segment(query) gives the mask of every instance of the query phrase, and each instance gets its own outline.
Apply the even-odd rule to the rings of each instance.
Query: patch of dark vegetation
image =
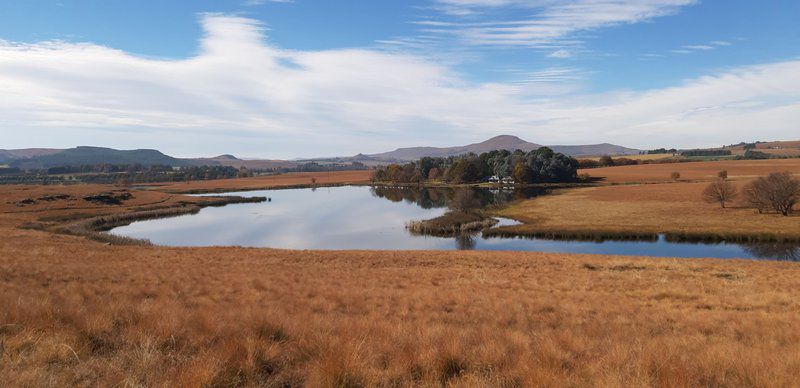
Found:
[[[196,202],[198,206],[205,207],[220,207],[225,206],[231,204],[254,203],[260,203],[269,201],[270,199],[266,197],[251,197],[229,196],[217,196],[213,197],[207,197],[203,201]]]
[[[13,336],[19,334],[25,330],[25,326],[18,324],[5,324],[0,326],[0,336]]]
[[[618,265],[610,267],[609,266],[609,270],[614,271],[624,272],[625,271],[638,271],[647,269],[647,267],[643,266],[639,266],[632,264],[629,263],[627,264]]]
[[[441,216],[429,220],[417,221],[411,221],[407,223],[406,227],[412,234],[449,237],[476,232],[489,228],[497,224],[497,220],[483,215],[476,212],[465,212],[451,211]]]
[[[37,202],[33,199],[31,198],[27,198],[17,202],[17,206],[21,206],[34,204]]]
[[[644,232],[575,230],[562,231],[556,230],[524,230],[517,226],[511,226],[483,230],[483,238],[513,238],[544,239],[560,241],[600,242],[611,241],[632,241],[655,242],[659,240],[659,233]],[[707,233],[687,232],[663,232],[664,240],[668,242],[713,244],[726,242],[733,243],[800,243],[800,235],[786,235],[770,233],[725,233],[711,232]]]
[[[644,270],[648,268],[644,266],[638,266],[629,263],[627,264],[616,265],[606,268],[602,266],[588,263],[584,263],[582,267],[587,270],[592,271],[599,271],[607,269],[607,270],[620,272]]]
[[[46,229],[46,225],[41,222],[37,222],[27,221],[18,227],[21,229],[28,230],[44,230]]]
[[[266,340],[273,342],[284,342],[288,340],[289,336],[283,327],[278,326],[267,322],[261,324],[256,328],[256,332],[259,337]]]
[[[57,194],[53,195],[45,195],[39,198],[37,200],[50,202],[60,200],[75,200],[73,199],[75,198],[70,195],[64,194]]]
[[[440,378],[440,382],[445,385],[451,380],[459,376],[466,371],[468,367],[467,363],[463,360],[455,356],[450,356],[443,359],[438,367],[438,370]]]
[[[800,236],[794,235],[786,235],[770,233],[721,233],[717,232],[713,233],[706,233],[670,232],[664,234],[665,240],[669,242],[707,243],[719,243],[723,242],[744,243],[777,243],[800,242]]]
[[[116,191],[112,192],[106,192],[83,197],[83,200],[94,203],[106,205],[121,205],[124,201],[129,200],[133,198],[133,194],[127,191]]]
[[[531,230],[518,230],[517,227],[503,227],[490,229],[483,231],[483,237],[488,238],[517,238],[544,239],[562,241],[580,241],[593,242],[616,241],[646,241],[653,242],[658,241],[659,235],[656,233],[638,232],[586,231],[579,231]]]
[[[70,195],[64,194],[54,194],[52,195],[44,195],[38,198],[27,198],[19,201],[15,203],[16,206],[20,206],[31,205],[35,204],[39,202],[52,202],[62,200],[75,200],[75,198]]]
[[[108,332],[92,333],[85,332],[80,334],[84,342],[88,344],[88,348],[92,355],[99,356],[107,355],[115,352],[119,349],[119,345],[114,338],[117,334]]]

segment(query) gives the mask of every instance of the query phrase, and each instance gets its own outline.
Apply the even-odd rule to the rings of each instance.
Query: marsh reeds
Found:
[[[406,224],[406,228],[413,234],[446,237],[450,237],[468,233],[474,233],[491,227],[498,223],[498,220],[476,212],[463,212],[451,211],[439,217],[427,220],[417,221],[411,221]]]
[[[579,241],[592,242],[615,241],[648,241],[653,242],[658,241],[659,236],[663,236],[665,241],[679,243],[705,243],[709,244],[720,243],[800,243],[800,236],[792,235],[784,235],[769,233],[732,233],[710,232],[705,233],[699,232],[668,232],[664,233],[600,230],[536,230],[528,226],[520,227],[511,226],[484,230],[483,236],[489,238],[521,238],[542,239],[562,241]]]

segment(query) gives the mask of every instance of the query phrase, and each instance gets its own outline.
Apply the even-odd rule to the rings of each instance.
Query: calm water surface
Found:
[[[111,233],[137,238],[146,238],[156,244],[170,246],[240,246],[303,249],[380,249],[385,250],[446,249],[506,250],[676,257],[744,258],[787,260],[800,260],[800,246],[780,244],[703,244],[667,242],[662,238],[655,242],[631,241],[613,241],[595,242],[516,238],[484,238],[479,234],[448,238],[411,235],[405,228],[407,221],[429,219],[444,214],[455,197],[453,189],[411,189],[373,188],[360,186],[307,189],[275,190],[234,193],[230,195],[271,197],[271,202],[252,204],[238,204],[215,208],[205,208],[195,215],[136,222],[130,225],[114,229]],[[474,203],[478,206],[498,205],[514,199],[525,198],[541,194],[541,190],[515,191],[495,191],[476,189],[472,193]],[[516,221],[501,219],[500,225],[511,225]]]

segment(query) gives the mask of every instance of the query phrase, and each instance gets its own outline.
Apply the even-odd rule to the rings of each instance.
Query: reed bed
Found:
[[[489,238],[533,238],[566,241],[583,241],[592,242],[615,241],[657,241],[662,234],[667,242],[706,243],[720,243],[724,242],[737,243],[800,243],[800,236],[794,235],[785,235],[769,233],[730,233],[710,232],[706,233],[698,232],[668,232],[662,233],[604,230],[536,230],[528,226],[510,226],[483,230],[483,236]]]
[[[528,228],[520,230],[513,226],[495,228],[482,231],[485,238],[532,238],[565,241],[583,241],[592,242],[615,241],[657,241],[660,235],[656,233],[641,232],[643,233],[613,231],[591,230],[586,230],[582,231],[576,230],[531,230]]]
[[[415,221],[410,221],[406,224],[406,228],[413,234],[424,235],[448,237],[457,235],[474,233],[491,227],[498,223],[498,220],[476,212],[461,212],[451,211],[441,216],[429,220]]]

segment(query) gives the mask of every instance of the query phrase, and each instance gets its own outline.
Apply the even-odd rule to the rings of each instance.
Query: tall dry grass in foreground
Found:
[[[5,337],[5,353],[0,363],[0,380],[6,386],[443,386],[599,385],[604,386],[792,386],[800,379],[800,266],[790,263],[705,260],[698,261],[527,253],[468,252],[326,252],[225,248],[184,249],[106,246],[71,236],[4,228],[0,248],[0,336]]]

